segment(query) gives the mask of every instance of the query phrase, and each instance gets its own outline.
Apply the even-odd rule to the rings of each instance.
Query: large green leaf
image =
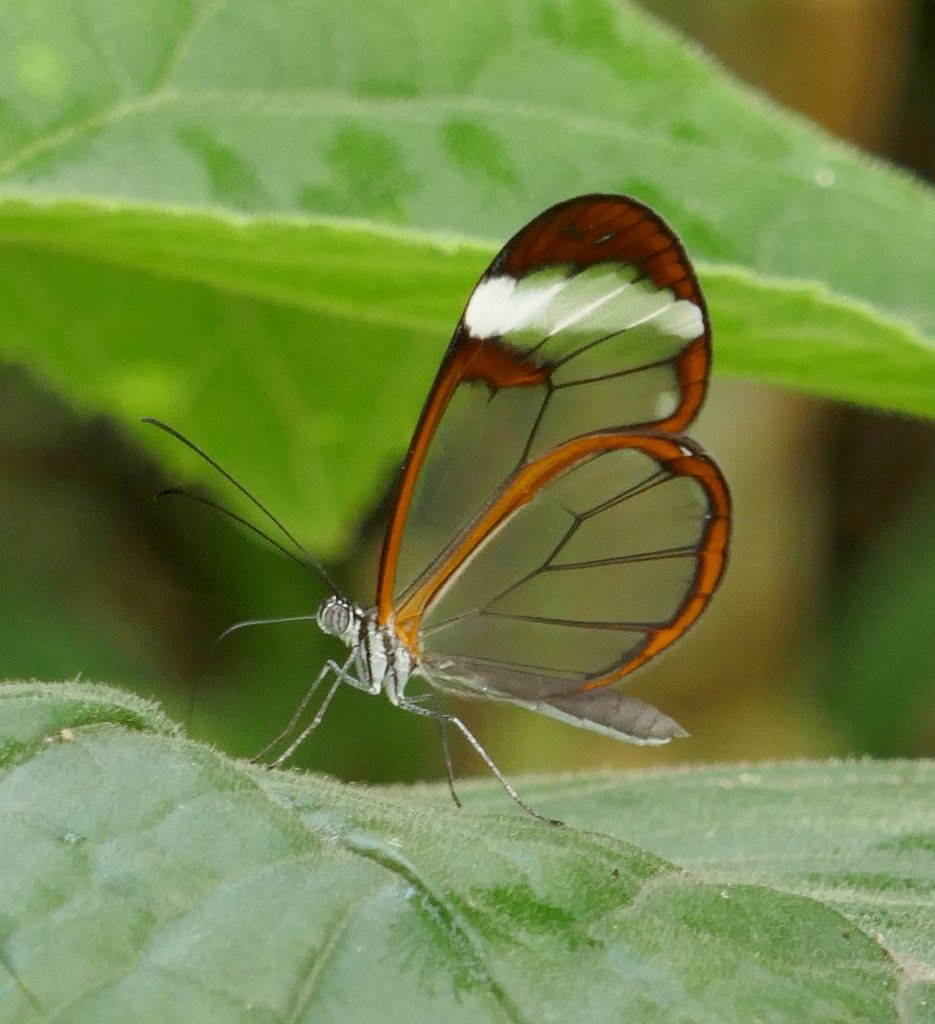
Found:
[[[520,781],[525,794],[543,810],[568,819],[561,830],[521,817],[499,788],[483,782],[464,787],[466,809],[458,813],[440,787],[380,791],[342,786],[324,778],[253,769],[183,739],[153,706],[99,687],[7,684],[0,697],[0,1021],[102,1024],[165,1021],[563,1021],[841,1024],[931,1021],[935,964],[935,764],[903,762],[780,765]]]
[[[615,0],[498,0],[296,5],[281,0],[134,4],[132,15],[96,0],[16,0],[0,9],[0,245],[2,249],[0,352],[25,361],[85,409],[168,418],[203,441],[320,545],[334,545],[404,443],[425,388],[471,285],[498,242],[548,203],[585,190],[626,191],[656,205],[683,234],[710,292],[721,369],[818,393],[916,413],[935,414],[934,204],[931,193],[901,174],[865,158],[744,90],[680,40],[638,11]]]

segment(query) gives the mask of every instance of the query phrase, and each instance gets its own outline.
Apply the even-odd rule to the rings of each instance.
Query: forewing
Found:
[[[576,198],[551,208],[522,229],[499,253],[474,290],[444,358],[409,448],[383,550],[377,596],[379,618],[386,623],[453,539],[469,528],[490,500],[519,470],[568,440],[601,430],[679,432],[692,420],[703,398],[709,368],[710,336],[706,307],[694,273],[678,238],[652,210],[627,197],[599,195]]]

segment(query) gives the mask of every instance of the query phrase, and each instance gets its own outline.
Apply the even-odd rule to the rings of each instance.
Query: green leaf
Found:
[[[930,269],[935,261],[935,204],[929,189],[868,159],[743,89],[691,47],[632,6],[612,0],[481,0],[468,6],[451,0],[339,5],[318,2],[136,3],[132,19],[98,2],[17,1],[0,9],[0,238],[5,272],[0,287],[0,351],[31,366],[82,408],[124,416],[156,415],[193,434],[227,464],[320,548],[336,548],[401,451],[458,313],[489,256],[513,230],[551,202],[585,191],[624,191],[655,204],[683,235],[711,296],[719,370],[900,411],[935,415],[935,302]]]
[[[248,767],[181,738],[151,705],[104,687],[7,683],[0,695],[0,1021],[77,1022],[386,1020],[712,1022],[885,1022],[930,1020],[935,946],[935,764],[920,762],[799,764],[522,780],[522,790],[541,810],[567,818],[567,829],[548,827],[518,814],[497,785],[476,782],[463,787],[466,810],[456,811],[441,786],[386,790],[346,787],[324,778]]]

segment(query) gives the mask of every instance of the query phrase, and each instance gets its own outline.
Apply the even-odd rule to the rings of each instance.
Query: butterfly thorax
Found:
[[[409,678],[416,666],[411,652],[391,628],[382,625],[378,622],[376,609],[366,610],[340,596],[334,595],[325,600],[319,608],[316,616],[319,627],[325,634],[335,636],[350,648],[354,656],[354,674],[362,689],[374,694],[383,690],[394,705],[402,699]]]

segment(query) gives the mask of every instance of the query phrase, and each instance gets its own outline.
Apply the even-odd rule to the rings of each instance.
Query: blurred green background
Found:
[[[830,248],[829,267],[852,263],[903,312],[912,304],[897,291],[908,266],[935,285],[935,249],[899,239],[914,213],[893,214],[892,250],[882,251],[838,220],[804,219],[781,261],[753,231],[791,167],[768,137],[758,164],[707,168],[706,143],[733,157],[733,137],[699,141],[709,95],[656,40],[656,26],[602,3],[443,5],[349,5],[343,15],[278,3],[128,5],[125,18],[94,4],[9,4],[0,35],[0,243],[6,280],[0,309],[0,481],[0,670],[4,679],[98,679],[158,698],[195,733],[236,754],[252,754],[276,733],[331,649],[310,623],[249,629],[213,646],[222,628],[240,619],[314,612],[322,586],[221,518],[185,500],[152,501],[161,486],[199,481],[230,500],[220,484],[138,418],[162,417],[203,443],[325,558],[353,594],[369,599],[386,494],[451,327],[492,249],[551,201],[586,190],[622,189],[658,206],[701,260],[715,329],[715,379],[694,435],[719,459],[735,493],[732,563],[717,599],[694,632],[629,686],[690,729],[691,738],[659,750],[637,750],[519,711],[472,703],[461,710],[507,773],[631,764],[857,754],[935,755],[935,430],[929,421],[818,397],[822,393],[858,397],[887,366],[871,361],[870,384],[815,384],[802,368],[801,394],[777,387],[793,371],[743,359],[730,339],[719,356],[719,311],[729,333],[739,304],[718,303],[732,278],[705,274],[708,263],[815,281],[810,248]],[[846,140],[930,179],[935,173],[935,3],[921,0],[647,0],[644,8],[708,50],[737,76]],[[296,763],[366,781],[408,780],[441,774],[435,729],[358,693],[344,692]],[[404,147],[455,93],[472,98],[445,127],[452,180]],[[580,120],[616,117],[639,126],[609,153],[575,136]],[[568,96],[568,110],[554,118],[543,95],[543,74]],[[878,403],[905,411],[933,404],[931,367],[916,400]],[[541,66],[544,37],[579,62]],[[658,171],[695,162],[699,180],[669,181]],[[321,107],[335,124],[310,126],[289,118]],[[303,187],[279,187],[293,167],[309,168]],[[464,750],[454,750],[461,772],[481,770]],[[649,151],[656,121],[665,143]]]

